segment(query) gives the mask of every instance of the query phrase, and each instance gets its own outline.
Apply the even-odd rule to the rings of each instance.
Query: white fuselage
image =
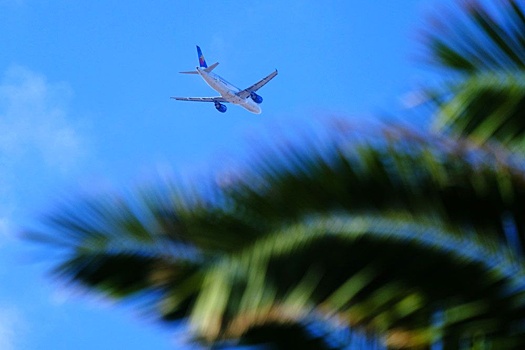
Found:
[[[218,92],[224,99],[230,103],[234,104],[239,105],[249,111],[256,114],[260,114],[261,110],[260,106],[252,100],[249,96],[246,98],[242,98],[237,95],[241,90],[229,83],[221,77],[217,75],[212,72],[206,72],[202,67],[196,67],[197,71],[199,75],[203,78],[210,87]]]

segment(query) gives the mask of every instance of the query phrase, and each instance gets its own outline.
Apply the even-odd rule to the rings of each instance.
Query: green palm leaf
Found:
[[[520,153],[524,151],[525,133],[525,86],[522,80],[525,76],[523,72],[517,72],[513,74],[478,74],[450,88],[453,94],[443,102],[439,103],[434,128],[439,131],[447,132],[457,136],[468,135],[473,142],[481,145],[492,144],[496,141],[505,146],[511,151]]]
[[[322,148],[294,146],[267,152],[225,187],[222,183],[203,185],[204,191],[178,189],[173,185],[158,191],[139,191],[133,198],[101,201],[88,201],[86,205],[71,206],[49,217],[48,228],[32,235],[54,241],[64,250],[57,271],[59,275],[118,297],[143,296],[154,300],[154,311],[165,320],[187,318],[198,336],[207,341],[238,339],[264,324],[295,324],[315,310],[323,315],[341,317],[347,326],[361,328],[381,334],[394,343],[404,339],[414,345],[428,344],[440,336],[457,343],[461,337],[473,337],[473,329],[479,329],[494,342],[506,338],[521,344],[523,337],[516,327],[523,315],[521,295],[522,263],[505,242],[524,242],[525,177],[520,169],[498,160],[494,154],[435,137],[392,128],[385,135],[387,141],[352,143],[353,135],[342,132]],[[437,328],[433,318],[438,311],[444,313],[443,325]],[[509,238],[509,224],[516,234]]]
[[[521,70],[525,68],[525,15],[522,3],[515,0],[493,1],[487,1],[485,5],[479,0],[472,1],[459,1],[455,9],[441,12],[441,15],[434,16],[430,26],[425,31],[425,43],[428,50],[428,58],[431,63],[439,67],[468,74],[491,71],[496,72]]]
[[[523,83],[525,64],[525,18],[523,4],[513,0],[489,1],[487,6],[478,1],[464,1],[458,10],[436,19],[434,25],[427,30],[425,44],[430,62],[448,73],[461,73],[457,75],[448,75],[445,88],[428,89],[424,93],[429,100],[436,102],[437,112],[434,126],[439,131],[461,137],[469,136],[478,144],[489,144],[496,141],[514,151],[522,152],[525,139],[525,116],[523,112],[525,104],[525,87]]]
[[[523,316],[522,285],[519,292],[508,293],[523,279],[523,269],[516,266],[516,260],[506,252],[494,252],[466,237],[458,237],[431,226],[416,224],[411,220],[385,220],[381,218],[360,216],[349,218],[341,217],[317,219],[279,231],[256,242],[253,246],[216,267],[216,278],[239,279],[248,281],[243,299],[251,301],[240,308],[240,314],[232,318],[232,306],[223,301],[221,309],[212,309],[207,305],[192,319],[195,329],[213,339],[221,329],[209,327],[210,319],[226,326],[222,333],[236,338],[255,324],[277,322],[298,322],[316,309],[329,317],[336,317],[354,328],[361,327],[387,336],[402,332],[413,333],[410,346],[428,345],[440,335],[446,334],[451,342],[459,342],[452,335],[465,338],[483,333],[494,342],[508,340],[514,337],[515,344],[524,344],[523,334],[515,331],[514,326],[520,323]],[[442,310],[444,314],[442,327],[437,327],[433,321],[436,310]],[[269,299],[260,294],[262,289],[272,289]],[[221,284],[216,280],[210,290]],[[207,293],[203,300],[209,302]],[[228,291],[223,296],[228,299]]]

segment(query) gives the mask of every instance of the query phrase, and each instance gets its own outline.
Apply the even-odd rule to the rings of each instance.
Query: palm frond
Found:
[[[525,286],[522,281],[525,270],[509,252],[487,250],[485,244],[465,236],[443,232],[440,228],[404,220],[386,220],[380,217],[360,217],[312,218],[306,223],[286,228],[254,243],[251,247],[213,267],[214,283],[204,287],[202,302],[207,305],[196,305],[203,312],[192,316],[193,327],[210,340],[223,336],[238,337],[255,325],[277,322],[298,322],[317,309],[329,317],[336,317],[349,326],[385,334],[404,331],[420,335],[412,340],[411,347],[431,344],[442,333],[471,337],[477,332],[493,338],[517,336],[522,345],[525,337],[515,329],[524,315],[524,305],[521,299]],[[243,300],[251,300],[236,311],[238,300],[230,291],[224,291],[219,308],[210,308],[209,294],[219,286],[230,285],[237,279],[245,281]],[[444,314],[441,327],[435,326],[434,315],[441,310]],[[311,276],[312,269],[323,272],[316,277]],[[304,284],[304,280],[313,282],[312,288]]]
[[[505,241],[506,233],[502,221],[503,216],[509,215],[514,221],[522,247],[524,247],[525,222],[521,212],[525,207],[525,176],[520,168],[489,149],[481,150],[468,142],[448,140],[435,135],[423,134],[400,128],[386,128],[379,143],[353,143],[349,134],[346,139],[342,136],[325,151],[308,148],[295,147],[274,151],[265,151],[264,156],[250,167],[251,176],[246,176],[234,186],[224,189],[236,209],[272,229],[272,225],[294,220],[313,213],[356,212],[380,213],[385,216],[403,211],[417,215],[435,216],[447,225],[476,227],[478,234],[494,235]]]
[[[281,143],[255,157],[229,181],[211,181],[184,186],[175,181],[157,190],[133,190],[130,195],[108,196],[63,207],[48,216],[42,228],[28,232],[28,237],[53,244],[60,253],[54,272],[60,278],[92,288],[115,298],[147,298],[162,321],[185,320],[190,324],[197,340],[211,344],[272,344],[284,349],[301,342],[302,348],[343,349],[345,343],[330,342],[329,332],[315,335],[305,320],[315,320],[364,333],[374,339],[373,348],[427,348],[438,340],[447,349],[466,345],[500,348],[525,348],[525,264],[525,173],[522,163],[492,144],[496,141],[514,151],[523,151],[525,128],[522,110],[525,106],[525,7],[517,0],[496,1],[462,1],[458,10],[436,19],[426,33],[430,62],[452,74],[444,90],[426,89],[427,97],[437,104],[436,129],[458,137],[452,140],[390,126],[376,139],[355,138],[347,129],[331,130],[328,140],[297,145]]]
[[[444,87],[436,88],[426,87],[422,93],[425,100],[434,102],[435,112],[434,127],[439,131],[455,137],[468,137],[480,145],[490,144],[496,142],[514,152],[523,152],[525,140],[523,110],[525,103],[525,89],[523,82],[525,67],[525,15],[523,3],[515,0],[493,1],[476,1],[462,1],[455,9],[436,16],[432,25],[426,30],[424,46],[427,50],[427,58],[446,74]]]
[[[523,153],[525,138],[525,87],[523,83],[524,73],[518,71],[511,74],[497,74],[491,73],[475,75],[468,79],[451,87],[452,95],[437,105],[437,113],[434,128],[439,131],[458,136],[469,136],[472,141],[480,145],[490,144],[496,141],[508,148],[512,152]]]
[[[438,15],[434,16],[432,24],[425,31],[425,45],[428,49],[428,60],[439,67],[470,74],[489,71],[496,72],[521,70],[525,68],[525,35],[523,30],[525,26],[525,17],[523,5],[520,1],[513,0],[495,1],[488,1],[485,5],[479,0],[472,1],[459,1],[459,4],[455,3],[456,9],[445,11]]]
[[[255,327],[285,321],[296,325],[302,317],[316,310],[342,319],[345,325],[387,335],[392,343],[411,335],[412,344],[428,344],[441,335],[454,343],[477,327],[493,339],[516,336],[518,341],[524,337],[514,329],[517,322],[522,319],[521,292],[521,262],[509,244],[516,241],[523,250],[525,239],[525,177],[520,168],[488,151],[469,147],[468,143],[454,142],[401,129],[389,128],[377,139],[357,144],[345,130],[322,148],[297,146],[278,148],[255,159],[234,182],[203,184],[205,191],[191,191],[189,201],[184,189],[172,185],[159,191],[139,191],[133,196],[87,201],[87,205],[72,206],[50,215],[46,229],[37,231],[37,236],[59,241],[62,254],[57,270],[61,278],[67,278],[116,297],[145,296],[153,300],[158,315],[165,320],[187,318],[198,335],[209,341],[220,341],[241,336]],[[444,312],[443,326],[434,331],[434,314]],[[453,309],[471,304],[475,305],[459,319]],[[330,225],[320,222],[318,218],[329,218]],[[496,258],[501,255],[505,257],[504,264]]]

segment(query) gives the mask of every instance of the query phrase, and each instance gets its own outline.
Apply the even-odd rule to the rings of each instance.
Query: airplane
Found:
[[[258,82],[243,90],[241,90],[226,81],[226,80],[211,71],[220,63],[217,62],[208,67],[199,45],[197,51],[200,65],[196,67],[196,71],[191,71],[179,72],[183,74],[199,74],[209,86],[218,92],[221,96],[211,97],[170,97],[173,99],[181,101],[208,102],[213,102],[217,110],[222,113],[227,112],[227,106],[223,103],[230,103],[238,105],[255,114],[260,114],[262,111],[259,105],[264,100],[261,96],[255,93],[277,75],[278,71],[276,70]]]

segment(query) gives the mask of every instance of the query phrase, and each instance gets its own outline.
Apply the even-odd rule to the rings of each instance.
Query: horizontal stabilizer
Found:
[[[216,68],[219,63],[218,61],[210,66],[204,69],[207,73],[211,72],[214,68]],[[178,73],[185,74],[198,74],[198,72],[196,71],[183,71]]]
[[[204,69],[205,71],[209,73],[210,72],[215,68],[216,68],[219,63],[220,62],[217,62],[208,67]]]

